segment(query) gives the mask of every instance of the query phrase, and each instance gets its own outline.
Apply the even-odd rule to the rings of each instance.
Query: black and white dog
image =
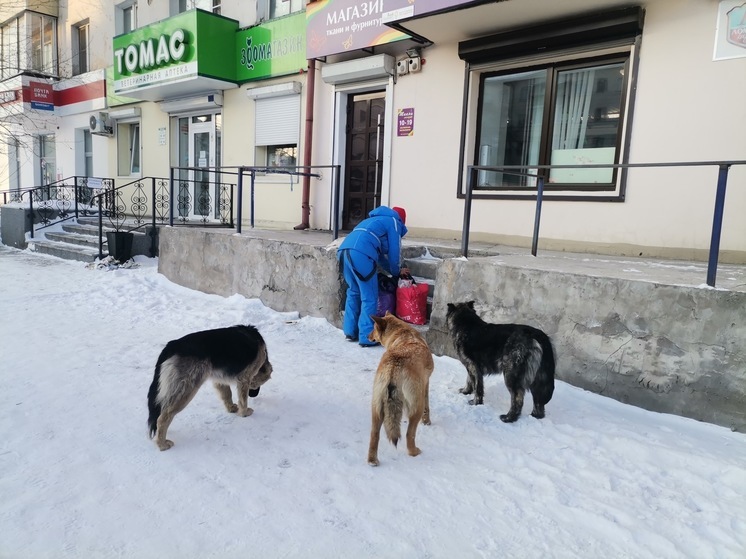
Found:
[[[476,393],[470,404],[483,404],[483,375],[503,374],[505,383],[511,395],[511,404],[509,412],[499,417],[503,422],[515,422],[521,413],[526,389],[531,391],[534,406],[531,415],[537,418],[543,418],[545,414],[544,405],[550,401],[554,390],[555,358],[550,338],[542,331],[530,326],[518,324],[493,324],[483,321],[474,310],[474,301],[463,303],[447,304],[447,324],[457,353],[468,374],[466,385],[459,391],[464,394]]]
[[[160,450],[168,450],[174,443],[166,438],[168,428],[175,415],[184,409],[193,398],[206,380],[211,379],[228,412],[247,417],[254,411],[248,407],[248,397],[257,397],[260,387],[271,377],[272,366],[268,358],[266,344],[257,329],[250,325],[238,325],[231,327],[196,332],[169,342],[162,351],[156,363],[154,377],[148,392],[149,417],[148,422],[150,438],[156,437],[156,443]],[[233,403],[230,385],[237,386],[238,405]]]

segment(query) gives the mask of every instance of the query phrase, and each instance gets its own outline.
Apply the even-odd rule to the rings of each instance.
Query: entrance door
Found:
[[[350,96],[347,107],[346,150],[344,186],[344,199],[342,229],[351,230],[361,221],[366,218],[371,210],[380,205],[383,165],[384,120],[385,114],[385,92],[375,92]]]
[[[216,169],[220,166],[220,130],[221,115],[217,113],[186,116],[178,118],[178,158],[179,164],[177,201],[179,218],[183,221],[195,218],[204,222],[220,217],[220,197],[219,174]]]

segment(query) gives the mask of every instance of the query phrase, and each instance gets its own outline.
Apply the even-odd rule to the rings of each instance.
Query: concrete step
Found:
[[[45,234],[46,240],[88,247],[98,250],[98,230],[95,235],[87,234],[83,234],[75,232],[49,232]],[[106,238],[104,237],[103,241],[104,247],[106,244]]]
[[[69,260],[73,260],[87,262],[94,262],[99,255],[98,250],[79,245],[56,241],[42,240],[35,240],[28,243],[28,248],[35,252],[46,254]]]
[[[62,228],[65,232],[98,237],[98,224],[93,225],[84,223],[62,223]],[[114,229],[104,226],[103,230],[104,234],[108,231],[113,231]]]

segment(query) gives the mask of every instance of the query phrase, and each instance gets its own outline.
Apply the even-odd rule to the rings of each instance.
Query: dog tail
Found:
[[[400,437],[400,428],[403,412],[403,402],[400,390],[393,382],[389,382],[387,389],[387,397],[384,403],[384,428],[388,438],[393,445],[396,446]]]
[[[155,368],[154,377],[148,392],[148,405],[149,415],[148,420],[149,432],[149,436],[151,439],[155,436],[157,429],[157,421],[162,411],[162,407],[158,397],[160,382],[161,370],[161,366],[165,359],[164,352],[162,352],[156,364]]]
[[[537,359],[537,367],[534,380],[531,389],[533,399],[535,403],[543,406],[551,400],[554,389],[555,365],[555,358],[551,340],[544,332],[538,331],[534,338],[542,350],[540,360]]]
[[[385,430],[387,437],[394,446],[396,446],[401,435],[400,431],[400,427],[404,406],[400,390],[394,382],[386,379],[376,379],[374,387],[374,414],[379,415],[382,419],[383,426]]]

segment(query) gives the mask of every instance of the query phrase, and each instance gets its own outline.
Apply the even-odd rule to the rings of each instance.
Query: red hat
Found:
[[[403,224],[407,223],[406,222],[406,212],[403,208],[399,207],[393,207],[392,209],[396,212],[397,212]]]

